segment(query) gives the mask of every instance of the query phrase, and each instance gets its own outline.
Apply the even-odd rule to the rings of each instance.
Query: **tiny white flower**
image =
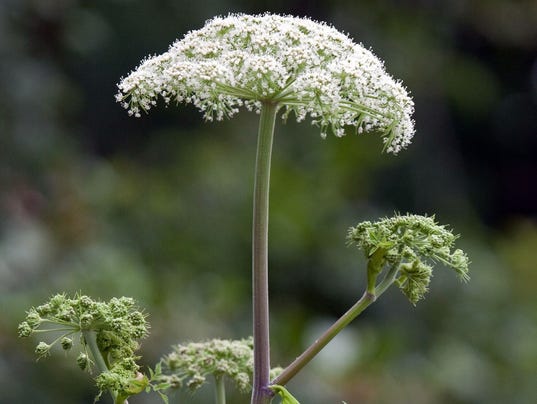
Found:
[[[371,52],[331,26],[304,18],[269,14],[255,15],[234,14],[226,17],[217,17],[207,22],[203,28],[190,32],[170,46],[167,52],[143,60],[139,67],[120,82],[117,99],[132,115],[141,116],[141,111],[148,112],[160,96],[166,104],[176,101],[195,104],[207,120],[228,118],[237,113],[240,107],[259,112],[264,102],[275,103],[284,108],[284,118],[293,113],[302,122],[308,115],[314,124],[320,126],[323,138],[329,130],[337,136],[344,136],[346,127],[355,127],[357,133],[373,131],[383,133],[386,151],[397,153],[411,142],[414,132],[413,114],[414,104],[401,82],[394,80],[384,69],[383,62]]]

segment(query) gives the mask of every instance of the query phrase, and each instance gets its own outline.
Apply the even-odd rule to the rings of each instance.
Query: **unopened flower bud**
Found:
[[[89,364],[89,360],[88,355],[87,355],[84,353],[80,353],[76,360],[77,364],[81,370],[85,370],[87,369]]]
[[[28,314],[26,318],[26,320],[30,326],[31,327],[35,329],[41,322],[41,317],[36,310],[32,309]]]
[[[31,335],[33,331],[32,327],[26,321],[19,324],[18,329],[18,333],[19,337],[27,337]]]
[[[80,325],[82,329],[86,329],[90,328],[93,321],[93,317],[91,314],[87,313],[86,313],[81,316],[80,317]]]
[[[63,337],[61,340],[61,345],[64,350],[70,350],[72,347],[73,343],[72,339],[67,337]]]
[[[50,355],[50,350],[51,346],[48,344],[44,342],[39,342],[37,346],[36,347],[35,352],[41,359],[41,357],[45,357]]]

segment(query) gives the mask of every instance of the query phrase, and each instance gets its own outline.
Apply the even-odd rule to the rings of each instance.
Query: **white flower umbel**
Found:
[[[176,42],[163,54],[145,59],[138,68],[120,82],[116,98],[131,114],[138,117],[156,104],[159,96],[167,103],[191,103],[201,110],[207,120],[227,118],[236,114],[241,106],[259,112],[263,103],[268,102],[284,108],[284,119],[292,112],[299,122],[309,116],[314,124],[320,126],[323,138],[329,130],[337,136],[343,136],[347,127],[354,127],[357,133],[378,132],[383,136],[385,148],[388,152],[397,153],[411,142],[414,132],[414,125],[412,120],[413,102],[400,82],[393,79],[384,69],[383,62],[371,52],[331,26],[304,18],[266,14],[254,16],[238,14],[211,19],[203,28],[187,33],[184,38]]]

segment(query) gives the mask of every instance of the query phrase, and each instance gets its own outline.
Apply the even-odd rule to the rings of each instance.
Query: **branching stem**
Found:
[[[312,344],[298,357],[289,365],[285,369],[277,378],[273,380],[271,384],[285,385],[321,351],[336,335],[359,315],[381,295],[394,281],[397,274],[397,266],[390,268],[386,276],[375,289],[374,293],[367,291],[372,289],[370,284],[360,299],[344,314],[333,324]]]
[[[298,357],[288,366],[284,370],[271,384],[285,385],[306,365],[345,327],[370,305],[374,302],[376,298],[375,295],[365,292],[361,298],[343,315],[329,328],[311,345]]]

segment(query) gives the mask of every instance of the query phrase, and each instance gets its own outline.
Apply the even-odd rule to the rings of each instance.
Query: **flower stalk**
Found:
[[[331,326],[312,344],[298,357],[288,366],[284,370],[277,378],[273,380],[272,384],[281,385],[285,385],[301,370],[344,328],[360,314],[371,304],[376,300],[376,296],[366,291],[358,301],[343,315]]]
[[[299,356],[277,377],[272,382],[273,385],[285,385],[321,351],[327,344],[370,305],[395,281],[396,271],[390,270],[381,283],[377,287],[377,277],[382,272],[386,250],[383,248],[378,248],[369,258],[367,266],[367,286],[361,298],[344,314],[335,322]]]
[[[98,346],[95,332],[91,330],[83,330],[82,334],[86,343],[86,345],[91,353],[96,367],[97,367],[99,374],[101,374],[109,371],[109,367],[108,367],[104,358]],[[108,389],[114,403],[116,404],[116,402],[118,395],[113,389]]]
[[[276,104],[265,102],[261,108],[258,137],[255,173],[253,215],[252,246],[253,313],[254,361],[253,387],[252,394],[252,404],[262,404],[269,403],[272,394],[268,387],[270,379],[269,306],[268,283],[268,233],[269,209],[270,166],[274,133],[275,119],[278,108]]]
[[[226,404],[226,396],[225,387],[224,376],[222,375],[215,375],[215,404]]]

